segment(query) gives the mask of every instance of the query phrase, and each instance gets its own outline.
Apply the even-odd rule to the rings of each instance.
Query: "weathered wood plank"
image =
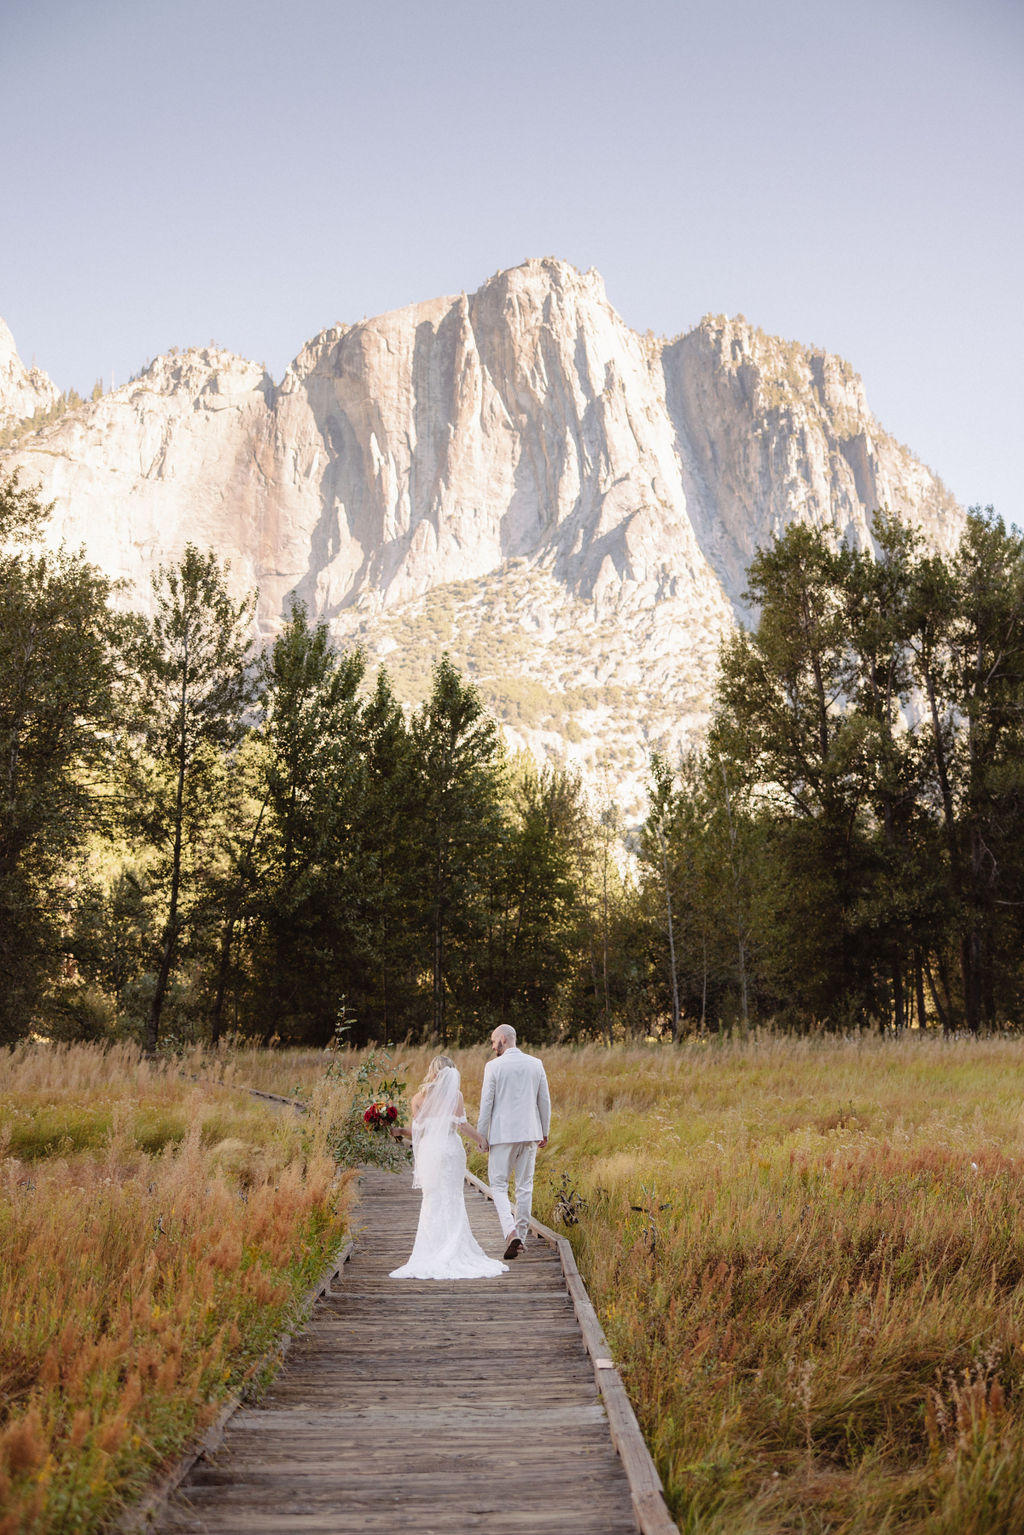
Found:
[[[566,1283],[608,1415],[612,1436],[628,1477],[637,1524],[643,1535],[677,1535],[677,1527],[667,1508],[660,1478],[638,1424],[623,1383],[613,1363],[608,1344],[577,1267],[571,1245],[566,1238],[535,1220],[533,1226],[538,1235],[556,1247]],[[490,1197],[487,1188],[471,1175],[466,1178],[483,1197]]]
[[[264,1515],[237,1511],[219,1516],[206,1510],[202,1517],[183,1511],[161,1528],[184,1535],[273,1535],[359,1535],[410,1535],[412,1526],[405,1522],[405,1511],[394,1505],[378,1511],[345,1510],[343,1506],[333,1513]],[[559,1524],[554,1528],[542,1519],[552,1517],[527,1510],[520,1514],[489,1508],[439,1512],[436,1506],[411,1511],[409,1518],[415,1520],[415,1535],[516,1535],[532,1535],[543,1530],[543,1535],[622,1535],[623,1528],[636,1529],[631,1520],[625,1528],[615,1514],[575,1510],[558,1514]]]
[[[488,1281],[393,1281],[387,1275],[409,1256],[420,1204],[403,1178],[371,1172],[363,1177],[354,1252],[343,1279],[329,1289],[261,1404],[235,1413],[219,1453],[200,1463],[172,1499],[157,1527],[168,1535],[185,1531],[224,1535],[331,1531],[333,1535],[410,1530],[426,1535],[630,1535],[637,1527],[629,1481],[608,1431],[608,1419],[557,1248],[548,1239],[533,1241],[505,1275]],[[471,1225],[486,1251],[500,1254],[501,1236],[489,1202],[467,1190]]]

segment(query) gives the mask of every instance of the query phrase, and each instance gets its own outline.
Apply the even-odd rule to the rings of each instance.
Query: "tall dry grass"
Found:
[[[762,1040],[655,1047],[543,1049],[556,1109],[551,1140],[538,1165],[535,1208],[555,1223],[561,1194],[586,1200],[577,1225],[567,1228],[683,1531],[704,1535],[776,1535],[796,1531],[835,1535],[997,1535],[1024,1531],[1024,1113],[1024,1046],[1016,1040],[960,1041],[911,1036],[900,1040]],[[454,1053],[472,1109],[488,1051],[478,1046]],[[433,1051],[404,1048],[395,1053],[395,1068],[415,1086]],[[286,1077],[302,1078],[296,1061],[269,1058],[263,1084],[287,1092]]]
[[[0,1533],[95,1529],[213,1416],[222,1400],[250,1380],[265,1352],[287,1326],[300,1297],[341,1241],[351,1189],[337,1179],[320,1129],[240,1095],[182,1079],[176,1069],[151,1065],[130,1050],[20,1048],[0,1059]]]
[[[1024,1530],[1024,1290],[1022,1048],[1016,1040],[950,1044],[925,1038],[897,1041],[756,1042],[747,1046],[553,1053],[547,1062],[558,1115],[548,1158],[588,1202],[570,1235],[683,1530],[705,1532],[987,1532]]]

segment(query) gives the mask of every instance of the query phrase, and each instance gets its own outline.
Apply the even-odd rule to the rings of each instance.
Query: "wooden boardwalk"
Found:
[[[318,1303],[309,1327],[294,1343],[278,1376],[258,1407],[237,1411],[214,1458],[199,1461],[155,1521],[161,1532],[261,1535],[265,1532],[386,1532],[401,1535],[635,1535],[637,1524],[623,1462],[617,1453],[555,1247],[533,1235],[507,1275],[488,1281],[394,1281],[387,1274],[409,1255],[420,1204],[408,1175],[367,1172],[355,1218],[355,1250],[333,1292]],[[492,1205],[467,1186],[467,1204],[476,1237],[490,1254],[498,1254],[501,1241]]]

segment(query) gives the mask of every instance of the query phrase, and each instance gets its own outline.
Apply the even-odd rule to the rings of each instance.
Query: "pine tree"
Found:
[[[183,933],[198,909],[203,867],[210,857],[225,756],[237,747],[246,730],[245,712],[256,691],[250,661],[255,593],[235,601],[227,590],[227,571],[212,552],[205,554],[189,543],[178,566],[161,566],[153,580],[155,612],[143,627],[134,650],[139,705],[134,732],[134,750],[129,754],[126,811],[130,823],[159,857],[153,875],[164,895],[166,913],[161,935],[155,984],[146,1035],[146,1049],[155,1051],[168,985],[178,960]]]
[[[264,663],[265,719],[262,735],[263,787],[259,797],[267,803],[266,849],[257,908],[262,937],[254,957],[257,1004],[263,1035],[325,1043],[330,1039],[342,1000],[348,993],[366,948],[359,912],[362,885],[361,850],[355,828],[360,803],[363,746],[359,692],[365,665],[361,651],[340,654],[333,649],[325,623],[310,625],[305,607],[298,603]]]
[[[419,859],[414,840],[420,824],[417,811],[416,764],[409,730],[386,669],[380,668],[373,695],[364,703],[361,726],[364,756],[358,831],[365,869],[363,908],[370,956],[365,1000],[357,1002],[357,1016],[385,1041],[392,1038],[399,1020],[404,1019],[406,1030],[416,1023],[416,921]]]
[[[464,945],[477,937],[482,926],[487,865],[498,834],[502,769],[500,742],[496,726],[485,713],[476,689],[463,681],[446,653],[434,666],[431,696],[413,716],[410,729],[414,755],[424,881],[424,916],[430,950],[429,962],[432,980],[432,1021],[435,1037],[446,1043],[448,1035],[448,997],[453,985],[451,943],[460,938]]]

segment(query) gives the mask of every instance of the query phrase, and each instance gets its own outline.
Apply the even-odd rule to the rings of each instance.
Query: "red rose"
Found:
[[[397,1107],[393,1104],[389,1104],[387,1108],[387,1118],[390,1120],[395,1120],[398,1116]]]
[[[368,1123],[372,1123],[375,1121],[377,1112],[375,1106],[372,1106],[364,1112],[364,1122]]]

